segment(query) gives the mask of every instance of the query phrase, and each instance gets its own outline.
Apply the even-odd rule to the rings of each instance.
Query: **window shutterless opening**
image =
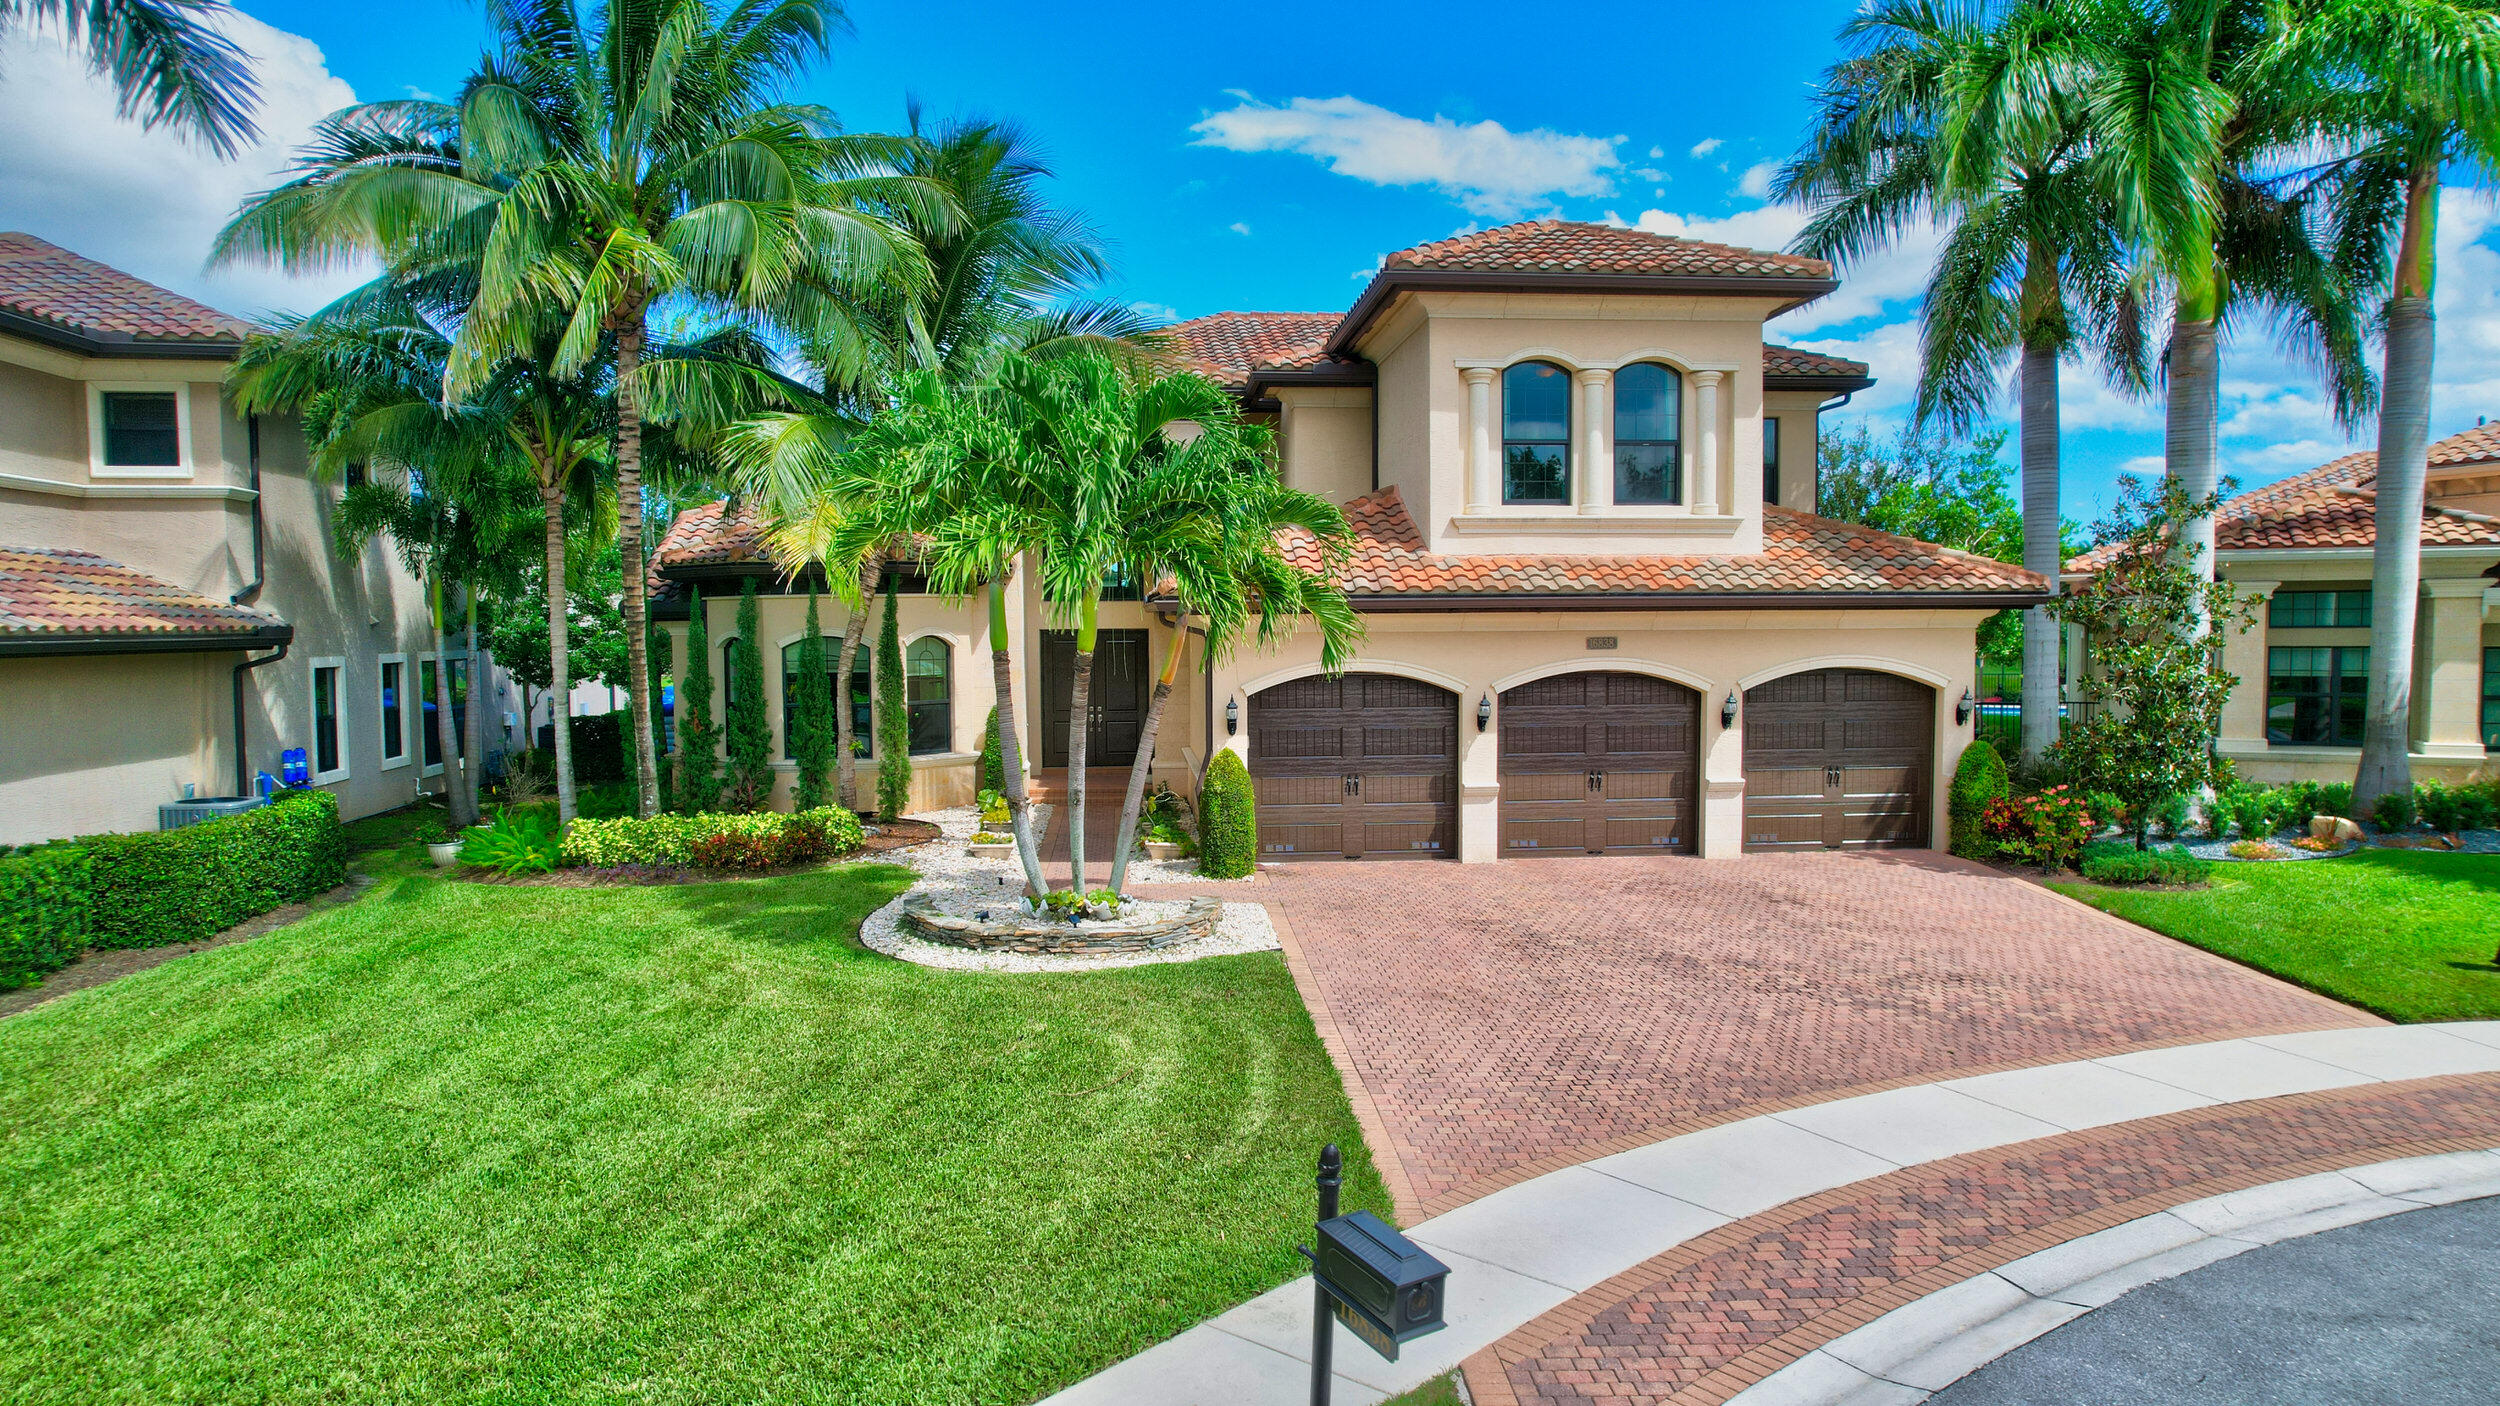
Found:
[[[1649,362],[1622,367],[1614,376],[1614,501],[1619,504],[1673,504],[1681,502],[1680,422],[1681,376],[1670,368]]]
[[[1503,503],[1511,505],[1562,505],[1570,503],[1571,377],[1560,367],[1544,362],[1523,362],[1503,372]]]

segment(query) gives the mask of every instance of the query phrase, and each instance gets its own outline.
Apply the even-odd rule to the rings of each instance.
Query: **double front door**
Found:
[[[1089,690],[1086,746],[1088,767],[1127,767],[1137,760],[1150,674],[1147,631],[1140,629],[1099,629]],[[1042,638],[1041,756],[1044,767],[1056,768],[1068,766],[1076,634],[1071,631],[1043,631]]]

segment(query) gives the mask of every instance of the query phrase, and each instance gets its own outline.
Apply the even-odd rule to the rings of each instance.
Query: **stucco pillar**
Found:
[[[1575,499],[1580,513],[1599,513],[1613,507],[1611,370],[1580,370],[1576,376],[1581,398],[1580,431]]]
[[[1499,465],[1493,422],[1493,386],[1497,371],[1487,367],[1467,367],[1461,372],[1467,386],[1467,447],[1464,471],[1464,512],[1471,513],[1483,512],[1499,502],[1499,488],[1495,478]]]
[[[2226,753],[2250,750],[2262,752],[2266,747],[2266,705],[2268,681],[2266,606],[2259,604],[2256,621],[2248,630],[2231,635],[2223,644],[2222,666],[2238,680],[2225,705],[2220,722],[2219,745]],[[2232,582],[2247,598],[2269,597],[2279,586],[2277,582],[2233,577]]]
[[[1458,695],[1459,778],[1458,857],[1464,863],[1490,863],[1500,858],[1500,788],[1499,784],[1500,708],[1487,682],[1478,679],[1473,688]],[[1480,732],[1474,719],[1479,699],[1494,702],[1494,713],[1487,727]]]
[[[1696,371],[1692,376],[1697,396],[1698,437],[1691,510],[1694,515],[1714,516],[1720,513],[1720,482],[1719,391],[1726,374],[1718,371]]]
[[[2427,579],[2421,582],[2420,645],[2417,657],[2417,696],[2425,704],[2420,712],[2417,751],[2428,756],[2480,760],[2486,755],[2480,730],[2482,637],[2484,581],[2480,577]]]

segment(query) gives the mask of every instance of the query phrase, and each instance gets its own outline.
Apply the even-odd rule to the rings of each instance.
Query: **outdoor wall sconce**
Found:
[[[1732,726],[1738,714],[1739,704],[1738,695],[1732,690],[1723,702],[1720,711],[1720,718],[1723,729]]]
[[[1975,706],[1975,700],[1971,690],[1966,688],[1957,705],[1957,723],[1966,725],[1970,722]]]
[[[1488,694],[1481,695],[1475,714],[1475,720],[1479,733],[1486,731],[1492,716],[1492,705]]]
[[[1239,698],[1228,698],[1225,708],[1225,723],[1228,736],[1237,734],[1239,718]]]

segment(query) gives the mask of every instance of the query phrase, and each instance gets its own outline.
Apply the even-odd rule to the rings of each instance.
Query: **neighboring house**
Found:
[[[223,313],[25,234],[0,232],[0,720],[0,845],[85,833],[154,829],[160,803],[248,791],[256,772],[280,773],[282,750],[304,747],[314,783],[337,794],[348,817],[394,807],[441,785],[441,742],[424,682],[436,666],[424,593],[385,543],[342,557],[329,529],[340,488],[309,478],[305,442],[292,421],[234,414],[220,384],[248,326]],[[490,739],[501,748],[502,679],[488,697]],[[453,650],[452,674],[466,697],[466,654]]]
[[[1992,612],[2043,600],[2048,582],[2018,567],[1813,516],[1819,413],[1870,382],[1861,364],[1764,344],[1763,322],[1836,288],[1826,263],[1602,226],[1538,220],[1394,253],[1347,313],[1216,313],[1169,329],[1185,355],[1276,426],[1283,478],[1345,505],[1360,537],[1344,581],[1370,632],[1349,672],[1323,676],[1314,634],[1212,665],[1192,652],[1152,765],[1187,791],[1216,747],[1241,751],[1256,781],[1263,859],[1516,857],[1929,845],[1943,832],[1944,780],[1970,734],[1976,626]],[[920,805],[969,799],[980,726],[993,700],[984,610],[918,593],[901,597]],[[738,578],[778,589],[751,513],[715,505],[681,515],[654,556],[663,619],[685,617],[685,589],[705,585],[714,662],[732,633]],[[1104,606],[1087,747],[1097,765],[1129,765],[1150,679],[1176,629],[1170,605],[1129,592]],[[1070,637],[1034,595],[1025,571],[1010,594],[1027,754],[1041,770],[1064,765]],[[802,602],[778,595],[763,610],[765,680],[779,743]]]
[[[2375,513],[2375,452],[2359,452],[2227,501],[2216,516],[2216,570],[2247,594],[2264,597],[2256,627],[2226,640],[2223,663],[2240,681],[2224,711],[2219,747],[2242,777],[2256,781],[2353,781],[2362,739],[2368,678]],[[2410,767],[2417,779],[2461,780],[2485,768],[2500,733],[2500,426],[2480,426],[2431,445],[2423,522],[2412,706]],[[2100,550],[2075,559],[2068,574],[2087,575],[2107,558]],[[2088,659],[2070,659],[2068,675],[2089,693]]]

